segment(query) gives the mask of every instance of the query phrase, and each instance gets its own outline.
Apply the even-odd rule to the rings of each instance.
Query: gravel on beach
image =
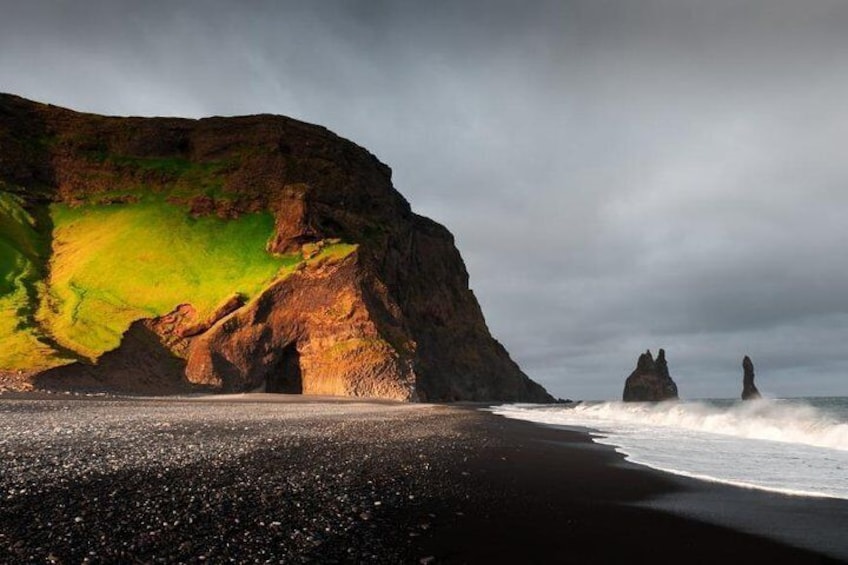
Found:
[[[115,561],[166,562],[256,562],[361,561],[398,562],[429,558],[418,554],[416,540],[439,520],[446,488],[452,500],[460,500],[469,481],[452,470],[468,456],[469,446],[460,430],[464,412],[433,406],[344,402],[302,403],[169,400],[7,400],[0,403],[0,494],[0,562],[51,561],[67,563]]]

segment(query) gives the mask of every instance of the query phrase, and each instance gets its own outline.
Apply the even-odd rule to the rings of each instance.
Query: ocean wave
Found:
[[[748,402],[724,402],[696,401],[649,403],[631,403],[617,402],[585,403],[572,407],[534,407],[527,405],[505,406],[497,409],[502,412],[517,411],[534,413],[533,419],[551,424],[597,425],[626,423],[683,429],[743,438],[785,442],[848,451],[848,423],[829,411],[802,401],[762,399]]]
[[[848,399],[834,399],[731,401],[688,401],[657,403],[630,403],[616,402],[586,403],[575,406],[508,405],[492,408],[493,412],[507,417],[560,426],[577,426],[590,429],[596,442],[612,446],[630,461],[664,471],[699,479],[796,495],[848,498]]]

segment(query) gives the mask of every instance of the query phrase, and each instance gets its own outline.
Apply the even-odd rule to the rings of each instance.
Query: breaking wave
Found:
[[[767,399],[745,402],[729,400],[690,401],[655,403],[629,403],[617,402],[585,403],[572,407],[558,406],[510,405],[496,407],[493,411],[504,416],[553,425],[579,426],[593,430],[596,441],[613,446],[633,462],[691,477],[794,494],[848,498],[848,398],[819,398],[815,399]]]
[[[734,402],[729,406],[713,402],[636,403],[610,402],[606,403],[578,405],[573,410],[583,418],[602,421],[635,422],[659,426],[665,426],[752,439],[788,442],[848,451],[848,422],[840,421],[838,413],[813,406],[802,401],[758,400],[746,402]]]

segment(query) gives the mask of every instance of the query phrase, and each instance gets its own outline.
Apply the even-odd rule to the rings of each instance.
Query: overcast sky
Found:
[[[617,398],[642,349],[663,347],[683,398],[736,397],[741,391],[741,359],[748,353],[756,364],[758,385],[766,395],[848,395],[848,1],[804,0],[360,1],[0,0],[0,90],[84,111],[113,114],[203,116],[271,112],[321,124],[366,147],[393,168],[395,185],[418,212],[442,222],[454,233],[490,327],[524,370],[558,397]]]

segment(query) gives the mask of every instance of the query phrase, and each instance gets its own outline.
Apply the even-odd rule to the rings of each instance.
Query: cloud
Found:
[[[190,116],[274,112],[321,124],[367,147],[394,168],[396,185],[418,211],[445,223],[455,234],[491,329],[530,375],[543,381],[556,395],[583,398],[616,397],[640,350],[665,346],[684,396],[735,395],[741,355],[752,354],[764,389],[780,394],[847,394],[844,383],[848,262],[845,257],[848,170],[841,151],[848,133],[844,102],[848,97],[848,6],[840,0],[639,0],[410,2],[129,1],[4,2],[0,34],[0,89],[78,109],[103,113]]]

